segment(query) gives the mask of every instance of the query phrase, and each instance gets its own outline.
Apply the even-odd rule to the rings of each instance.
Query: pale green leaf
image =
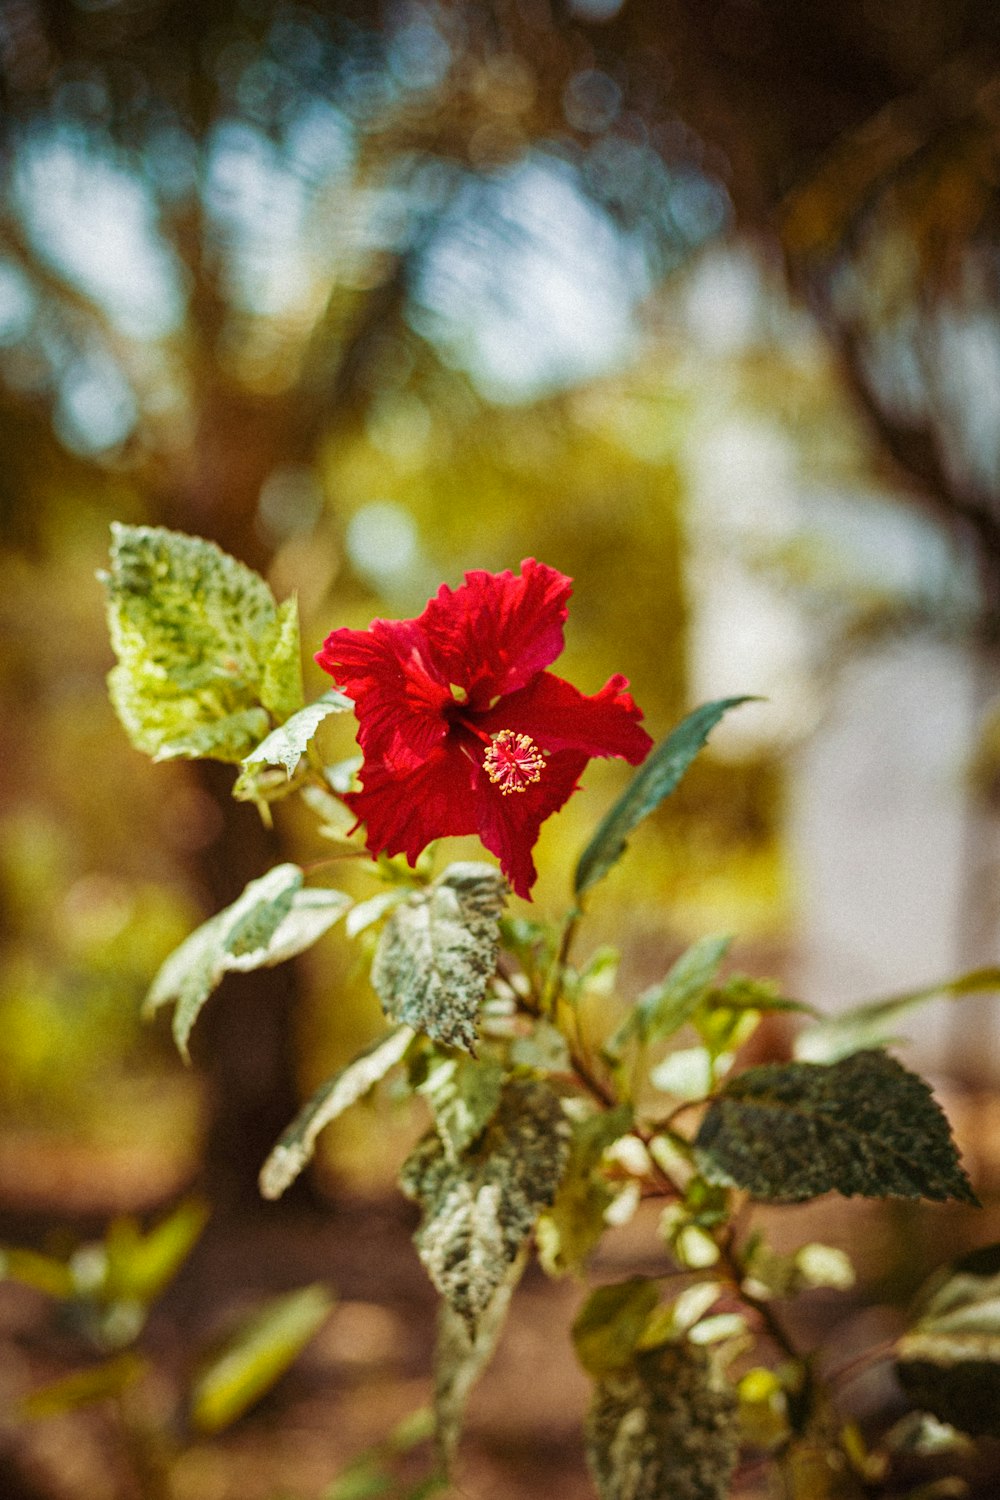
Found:
[[[528,1067],[547,1072],[568,1073],[572,1072],[572,1062],[567,1041],[562,1032],[552,1023],[542,1019],[535,1024],[530,1033],[515,1038],[510,1047],[510,1059],[513,1064]]]
[[[621,1282],[599,1287],[587,1299],[572,1325],[572,1336],[578,1359],[590,1375],[601,1377],[630,1364],[659,1298],[657,1283],[641,1276]]]
[[[575,893],[582,895],[607,874],[623,853],[630,833],[674,790],[716,724],[729,709],[751,700],[745,697],[736,697],[702,705],[683,720],[662,743],[651,752],[624,793],[605,816],[577,864],[574,881]]]
[[[587,1458],[600,1500],[727,1500],[739,1446],[736,1393],[717,1373],[707,1350],[678,1342],[638,1355],[632,1364],[601,1379],[597,1384],[586,1427]]]
[[[418,1087],[431,1106],[437,1131],[447,1151],[455,1160],[475,1141],[495,1115],[500,1103],[504,1080],[504,1069],[493,1057],[475,1061],[465,1055],[436,1055],[431,1061],[427,1076]]]
[[[649,1072],[649,1081],[657,1090],[681,1099],[694,1100],[703,1098],[711,1092],[714,1080],[711,1054],[706,1047],[680,1048],[670,1053]]]
[[[297,598],[293,595],[283,601],[277,608],[275,632],[272,637],[271,647],[264,661],[260,692],[261,702],[275,720],[284,721],[301,710],[304,702]]]
[[[968,1434],[1000,1437],[1000,1244],[983,1247],[935,1274],[919,1298],[914,1323],[896,1345],[896,1371],[912,1403]]]
[[[911,992],[858,1006],[801,1031],[795,1041],[795,1057],[808,1061],[823,1063],[835,1062],[855,1052],[887,1045],[899,1040],[899,1025],[913,1011],[932,1001],[943,998],[958,998],[1000,989],[1000,968],[988,967],[966,973],[954,979]]]
[[[353,710],[353,701],[335,690],[329,690],[314,702],[298,710],[269,734],[243,761],[244,768],[257,764],[283,766],[289,779],[320,724],[330,714]]]
[[[333,1297],[323,1285],[317,1284],[270,1300],[243,1322],[201,1367],[191,1386],[189,1397],[191,1424],[202,1433],[215,1433],[227,1427],[273,1386],[324,1323],[333,1305]]]
[[[573,1121],[567,1165],[551,1208],[542,1215],[537,1226],[538,1253],[541,1264],[549,1276],[582,1272],[585,1262],[607,1228],[605,1216],[615,1194],[601,1168],[604,1152],[630,1131],[633,1121],[631,1109],[622,1104],[613,1110],[595,1112]]]
[[[502,876],[493,866],[480,863],[457,863],[450,866],[429,888],[414,893],[393,911],[380,938],[372,969],[372,981],[387,1015],[446,1044],[474,1051],[479,1007],[496,966],[499,941],[499,923],[507,888]]]
[[[310,887],[293,891],[290,907],[281,918],[266,942],[243,946],[240,952],[232,952],[226,969],[243,972],[262,967],[274,967],[308,949],[334,925],[351,905],[350,898],[341,891],[326,887]]]
[[[297,865],[285,863],[249,884],[235,902],[197,929],[161,966],[147,995],[143,1012],[148,1016],[164,1005],[174,1003],[173,1033],[178,1048],[186,1059],[188,1038],[202,1006],[227,972],[251,970],[278,964],[311,946],[343,913],[350,903],[343,893],[325,888],[302,890],[303,871]]]
[[[379,1038],[349,1064],[331,1077],[316,1091],[282,1135],[265,1162],[259,1177],[260,1190],[265,1199],[277,1199],[304,1169],[314,1152],[316,1139],[323,1128],[361,1098],[395,1066],[402,1060],[415,1035],[410,1027],[402,1026],[387,1035]]]
[[[796,1062],[751,1068],[727,1082],[708,1108],[694,1143],[701,1170],[710,1181],[738,1186],[761,1198],[782,1202],[800,1201],[834,1190],[846,1195],[922,1197],[977,1202],[957,1156],[946,1119],[925,1081],[881,1051],[859,1052],[829,1066]]]
[[[523,1273],[528,1256],[523,1247],[510,1265],[490,1301],[478,1317],[473,1336],[465,1319],[443,1299],[440,1305],[434,1370],[435,1384],[434,1403],[437,1448],[443,1470],[448,1471],[459,1440],[465,1410],[472,1388],[491,1359],[504,1325],[513,1293]]]
[[[421,1205],[422,1220],[414,1239],[432,1282],[467,1325],[471,1339],[476,1340],[479,1323],[540,1215],[552,1202],[567,1161],[569,1128],[558,1099],[543,1083],[515,1078],[506,1084],[496,1116],[477,1142],[454,1161],[436,1133],[424,1138],[405,1164],[400,1178],[404,1191]]]
[[[408,897],[409,893],[405,886],[397,886],[379,892],[354,906],[346,919],[345,927],[348,937],[353,938],[379,921]]]
[[[730,935],[714,935],[701,939],[680,956],[662,981],[646,990],[606,1044],[603,1050],[612,1061],[618,1060],[632,1038],[646,1046],[670,1036],[688,1021],[707,994],[732,940]]]
[[[132,1218],[116,1220],[111,1226],[105,1240],[107,1263],[103,1292],[106,1299],[132,1301],[147,1306],[166,1288],[189,1255],[207,1224],[210,1211],[205,1203],[194,1198],[181,1203],[145,1234]]]
[[[111,570],[105,577],[111,640],[118,662],[108,678],[112,702],[134,746],[157,759],[204,756],[239,762],[269,731],[272,713],[279,717],[300,707],[291,670],[299,672],[294,600],[279,609],[264,579],[207,541],[158,528],[121,526],[112,526]]]

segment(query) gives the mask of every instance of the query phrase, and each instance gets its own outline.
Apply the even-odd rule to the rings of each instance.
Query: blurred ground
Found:
[[[172,1471],[175,1500],[315,1500],[340,1469],[428,1399],[436,1299],[410,1242],[416,1214],[399,1196],[338,1196],[328,1206],[287,1208],[253,1204],[214,1218],[186,1268],[156,1309],[144,1340],[161,1372],[151,1388],[152,1405],[168,1401],[170,1376],[183,1369],[192,1344],[260,1297],[322,1279],[335,1289],[338,1303],[322,1331],[269,1395],[222,1437],[190,1446]],[[860,1283],[853,1293],[816,1292],[783,1313],[803,1347],[823,1346],[822,1367],[835,1371],[895,1337],[903,1328],[906,1303],[929,1270],[949,1257],[1000,1238],[1000,1117],[992,1095],[945,1097],[963,1154],[987,1207],[982,1209],[822,1199],[810,1205],[758,1211],[754,1216],[777,1251],[817,1240],[846,1249],[856,1262]],[[582,1293],[571,1281],[551,1283],[533,1266],[515,1296],[509,1322],[493,1362],[472,1396],[454,1493],[472,1500],[594,1500],[582,1454],[581,1426],[588,1399],[588,1382],[575,1360],[567,1331]],[[55,1329],[44,1297],[9,1283],[0,1286],[0,1463],[4,1500],[148,1500],[131,1475],[110,1412],[99,1409],[24,1424],[16,1420],[16,1404],[25,1393],[64,1372],[74,1349],[67,1330]],[[647,1202],[630,1223],[608,1237],[593,1270],[598,1281],[663,1271],[665,1264],[655,1233],[658,1205]],[[904,1410],[889,1364],[877,1360],[843,1387],[845,1407],[871,1432],[882,1430]],[[65,1242],[65,1229],[49,1215],[0,1219],[0,1239],[40,1245]],[[985,1442],[969,1475],[984,1500],[996,1493],[1000,1445]],[[754,1500],[769,1493],[750,1469],[742,1477],[733,1500]]]

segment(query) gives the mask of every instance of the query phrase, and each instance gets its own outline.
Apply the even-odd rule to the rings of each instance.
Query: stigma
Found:
[[[538,781],[544,768],[544,759],[536,744],[530,736],[510,730],[502,730],[492,738],[485,754],[483,764],[490,781],[499,787],[501,795],[524,791],[528,785]]]

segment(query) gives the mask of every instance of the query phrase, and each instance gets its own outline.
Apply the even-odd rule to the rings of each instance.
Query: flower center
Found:
[[[545,763],[544,759],[537,746],[530,736],[510,730],[502,730],[492,738],[484,756],[484,767],[491,782],[499,786],[501,795],[524,791],[528,785],[539,780]]]

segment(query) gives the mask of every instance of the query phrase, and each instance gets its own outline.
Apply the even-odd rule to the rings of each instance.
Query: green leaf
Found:
[[[67,1300],[76,1296],[77,1288],[71,1269],[66,1263],[55,1258],[32,1250],[16,1248],[0,1248],[0,1279],[13,1280],[58,1300]]]
[[[918,1301],[916,1320],[896,1346],[896,1371],[912,1403],[969,1435],[1000,1437],[1000,1245],[994,1244],[973,1252],[933,1277]]]
[[[586,1427],[587,1458],[600,1500],[727,1500],[739,1446],[736,1393],[717,1375],[707,1350],[686,1343],[669,1344],[637,1357],[633,1364],[598,1381]]]
[[[624,793],[608,812],[581,856],[575,872],[574,890],[579,897],[607,874],[623,853],[630,834],[677,786],[711,731],[728,710],[752,699],[745,697],[735,697],[702,705],[683,720],[664,741],[652,751]]]
[[[111,570],[104,577],[108,595],[108,618],[112,644],[118,661],[108,678],[112,702],[134,746],[157,759],[204,756],[238,763],[268,733],[272,717],[282,718],[298,709],[302,702],[295,600],[278,607],[265,581],[210,542],[163,529],[112,525]]]
[[[479,1141],[454,1161],[436,1133],[424,1138],[404,1165],[400,1180],[404,1191],[421,1205],[423,1218],[414,1241],[432,1282],[466,1324],[474,1341],[480,1322],[540,1214],[552,1202],[567,1161],[569,1128],[557,1096],[540,1081],[513,1079],[505,1086],[497,1114]]]
[[[190,1253],[205,1227],[209,1217],[208,1205],[199,1200],[191,1199],[184,1202],[144,1235],[133,1219],[117,1219],[110,1227],[105,1242],[107,1265],[103,1294],[107,1300],[134,1301],[146,1307],[166,1288]]]
[[[235,902],[197,929],[161,966],[145,999],[144,1014],[148,1017],[165,1004],[174,1003],[173,1034],[180,1053],[188,1059],[188,1036],[203,1005],[228,971],[242,972],[278,964],[311,946],[345,912],[351,901],[341,892],[324,888],[302,889],[303,872],[297,865],[285,863],[274,868],[264,876],[250,883]]]
[[[366,1093],[402,1060],[415,1035],[410,1027],[402,1026],[375,1041],[349,1064],[331,1077],[316,1091],[281,1136],[261,1169],[259,1181],[261,1194],[267,1199],[276,1200],[303,1170],[313,1155],[316,1140],[321,1130]]]
[[[275,720],[284,721],[301,709],[304,697],[303,690],[297,599],[293,594],[278,606],[276,619],[277,631],[264,660],[260,694],[261,702]]]
[[[646,990],[602,1050],[612,1062],[618,1061],[633,1037],[645,1046],[669,1037],[688,1021],[705,997],[732,941],[731,935],[713,935],[701,939],[680,956],[662,981]]]
[[[473,1335],[464,1318],[445,1301],[440,1304],[434,1372],[435,1376],[434,1404],[437,1448],[442,1468],[448,1472],[459,1440],[465,1410],[471,1390],[491,1359],[504,1325],[513,1293],[523,1273],[528,1257],[523,1247],[510,1265],[491,1299],[477,1319]]]
[[[646,1278],[635,1277],[623,1282],[600,1287],[591,1294],[573,1323],[572,1336],[579,1362],[593,1376],[602,1377],[629,1365],[659,1297],[658,1284]]]
[[[1000,968],[988,967],[966,973],[954,979],[911,992],[858,1006],[800,1032],[795,1043],[796,1057],[808,1061],[826,1063],[835,1062],[857,1051],[884,1046],[898,1040],[898,1024],[912,1011],[938,998],[957,998],[1000,989]]]
[[[450,866],[429,888],[416,892],[393,911],[380,938],[372,969],[372,981],[389,1019],[401,1021],[443,1043],[475,1052],[477,1012],[496,966],[499,942],[499,923],[507,887],[500,872],[484,863],[457,863]]]
[[[385,1470],[377,1459],[364,1458],[352,1464],[324,1491],[323,1500],[374,1500],[393,1493],[396,1487],[395,1478]]]
[[[978,1202],[957,1157],[947,1120],[925,1082],[882,1051],[859,1052],[829,1066],[796,1062],[755,1067],[729,1081],[709,1106],[694,1144],[702,1172],[711,1181],[739,1186],[756,1196],[779,1202],[801,1201],[835,1189],[845,1195],[920,1197]]]
[[[99,1401],[118,1397],[142,1378],[149,1368],[148,1361],[133,1352],[125,1352],[90,1368],[72,1373],[28,1394],[21,1403],[21,1410],[26,1417],[35,1419],[59,1415]]]
[[[595,1112],[573,1121],[567,1166],[552,1206],[540,1218],[537,1229],[538,1252],[541,1265],[550,1276],[582,1272],[587,1259],[607,1228],[605,1214],[615,1195],[601,1167],[604,1152],[631,1129],[633,1118],[630,1107],[622,1105],[613,1110]]]
[[[320,724],[330,714],[350,711],[354,706],[353,701],[337,690],[329,690],[314,702],[294,713],[274,730],[249,754],[242,759],[244,768],[257,764],[283,766],[289,779]]]
[[[243,1322],[202,1366],[192,1384],[189,1397],[191,1422],[199,1432],[214,1433],[226,1428],[275,1384],[326,1320],[334,1301],[326,1287],[317,1284],[270,1300]]]
[[[433,1112],[437,1132],[450,1156],[456,1160],[477,1138],[495,1115],[500,1103],[504,1080],[504,1069],[492,1057],[476,1061],[462,1055],[439,1055],[432,1058],[427,1076],[417,1089],[427,1098]]]

